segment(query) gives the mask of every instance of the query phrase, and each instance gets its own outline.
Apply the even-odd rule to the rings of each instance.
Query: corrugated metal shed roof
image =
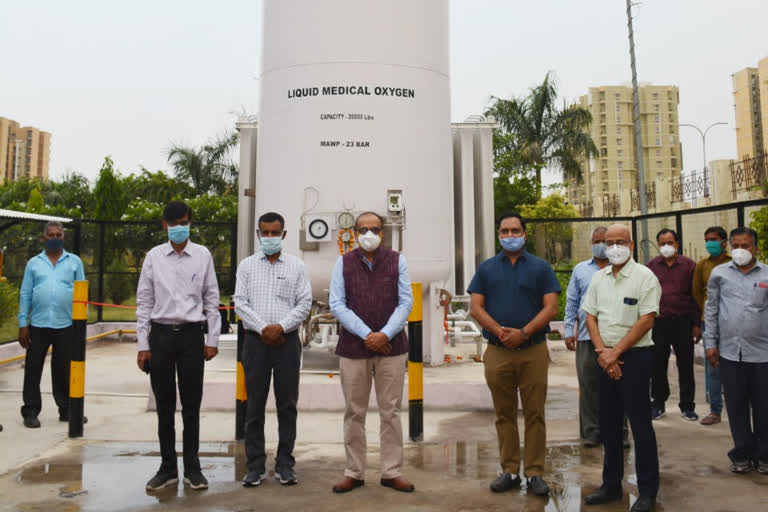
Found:
[[[73,219],[63,217],[46,215],[15,211],[4,209],[0,209],[0,218],[6,218],[24,220],[49,221],[56,221],[64,223],[69,223],[73,221]]]

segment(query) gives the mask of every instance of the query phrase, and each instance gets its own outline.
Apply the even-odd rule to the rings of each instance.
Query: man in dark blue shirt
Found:
[[[545,261],[528,253],[524,248],[527,235],[525,222],[518,213],[509,213],[501,216],[498,222],[498,237],[503,250],[496,256],[483,262],[469,285],[471,315],[483,328],[483,334],[488,340],[488,347],[484,355],[485,377],[491,392],[497,418],[496,422],[501,462],[503,473],[489,486],[493,492],[503,492],[520,486],[520,445],[517,422],[518,390],[522,401],[525,421],[524,474],[528,481],[528,488],[533,494],[544,496],[549,495],[549,489],[543,479],[546,438],[545,411],[549,358],[545,337],[550,321],[557,315],[560,285],[551,266]]]

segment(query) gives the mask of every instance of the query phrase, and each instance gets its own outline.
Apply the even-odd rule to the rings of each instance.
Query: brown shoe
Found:
[[[382,478],[380,482],[382,486],[389,487],[401,492],[412,492],[415,490],[415,486],[411,483],[402,477],[397,477],[390,479],[386,479]]]
[[[359,480],[352,478],[346,475],[341,481],[334,485],[332,489],[334,493],[345,493],[353,490],[364,485],[364,480]]]
[[[717,414],[711,413],[706,416],[699,421],[703,425],[707,425],[707,426],[722,422],[721,421],[721,416]]]

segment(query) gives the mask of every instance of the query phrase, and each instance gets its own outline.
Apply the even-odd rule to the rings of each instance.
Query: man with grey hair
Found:
[[[602,370],[599,382],[599,405],[600,433],[604,448],[603,483],[597,491],[584,497],[587,505],[600,504],[621,500],[624,468],[624,456],[621,443],[622,418],[627,415],[631,426],[634,440],[637,481],[639,495],[630,512],[646,512],[654,509],[659,486],[659,465],[656,439],[652,424],[649,391],[650,379],[653,367],[653,343],[650,330],[659,311],[661,287],[654,273],[646,267],[636,263],[630,256],[634,247],[629,228],[620,224],[613,224],[605,233],[606,254],[611,265],[598,271],[593,278],[581,307],[585,311],[587,329],[598,357],[598,364]]]
[[[37,428],[41,426],[38,416],[42,408],[40,382],[47,351],[52,347],[51,375],[53,396],[58,409],[60,422],[68,422],[69,386],[69,370],[72,340],[72,306],[74,281],[85,279],[83,264],[78,256],[63,249],[64,231],[60,222],[48,222],[44,228],[42,239],[45,249],[27,262],[20,292],[18,320],[19,326],[19,343],[26,351],[23,391],[23,405],[21,409],[24,425],[29,428]]]
[[[586,325],[586,314],[581,307],[592,279],[596,272],[606,267],[610,264],[605,252],[605,235],[607,228],[599,225],[592,231],[590,239],[592,258],[578,263],[573,269],[568,286],[564,321],[565,341],[567,349],[576,352],[576,366],[579,389],[579,417],[580,437],[585,447],[597,447],[601,442],[599,420],[598,395],[598,384],[600,373],[596,355]],[[627,429],[625,423],[624,432],[625,447],[628,447],[627,439]]]

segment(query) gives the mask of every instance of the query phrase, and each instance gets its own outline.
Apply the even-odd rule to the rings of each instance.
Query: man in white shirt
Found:
[[[300,362],[302,349],[297,330],[307,317],[312,306],[312,291],[303,261],[296,257],[282,252],[282,241],[286,235],[284,219],[279,213],[270,212],[262,215],[258,221],[259,251],[240,262],[237,272],[235,295],[235,311],[242,320],[245,331],[242,359],[248,396],[245,426],[245,443],[248,472],[243,481],[244,487],[257,487],[266,476],[266,460],[264,430],[265,408],[273,373],[278,423],[279,441],[275,464],[275,477],[282,485],[293,485],[298,482],[294,470],[295,460],[292,453],[295,445]]]
[[[138,349],[137,363],[140,369],[149,373],[158,416],[158,432],[162,461],[159,471],[145,486],[149,492],[178,483],[174,417],[176,408],[176,377],[177,373],[184,427],[183,441],[184,483],[195,489],[206,489],[208,484],[201,471],[198,455],[199,445],[199,417],[203,388],[204,362],[216,356],[222,316],[218,313],[219,291],[212,256],[207,248],[189,241],[189,230],[192,219],[192,211],[184,202],[172,201],[164,208],[162,226],[168,232],[169,242],[155,247],[148,253],[143,263],[137,291],[137,327]],[[208,335],[204,341],[203,321],[207,321]]]

